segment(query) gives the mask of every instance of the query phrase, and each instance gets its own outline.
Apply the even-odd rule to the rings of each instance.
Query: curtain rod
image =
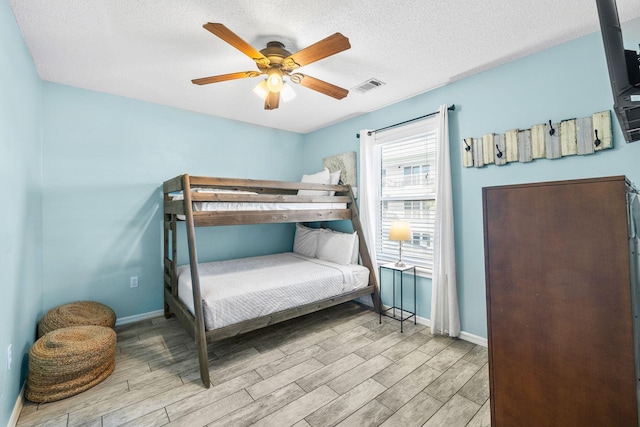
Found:
[[[394,124],[381,128],[372,131],[368,131],[367,134],[369,136],[376,132],[388,129],[408,123],[435,115],[439,113],[439,111],[436,111],[431,113],[418,117],[401,122]],[[455,111],[455,104],[453,104],[447,108],[450,111]],[[359,139],[360,135],[358,132],[355,136]]]

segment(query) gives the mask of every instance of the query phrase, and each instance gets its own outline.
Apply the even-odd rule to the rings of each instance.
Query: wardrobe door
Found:
[[[624,177],[609,178],[484,188],[483,192],[490,384],[492,425],[497,426],[638,426],[629,270],[625,185]]]

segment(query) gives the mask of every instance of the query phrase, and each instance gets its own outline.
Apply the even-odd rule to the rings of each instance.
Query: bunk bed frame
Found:
[[[163,182],[164,200],[164,305],[165,317],[176,316],[197,344],[201,380],[206,388],[210,387],[207,351],[207,341],[214,341],[234,336],[317,311],[367,295],[371,296],[375,311],[379,310],[379,290],[374,267],[370,258],[351,187],[347,185],[336,185],[260,180],[189,176],[185,174]],[[207,226],[304,222],[322,222],[336,220],[351,220],[352,225],[359,238],[359,251],[362,265],[369,269],[369,282],[367,287],[322,300],[211,330],[205,330],[197,257],[195,227]],[[234,211],[193,211],[193,201],[226,202],[300,203],[346,203],[346,209],[288,210]],[[195,316],[178,297],[177,256],[177,229],[178,215],[184,215],[186,227]],[[195,188],[206,188],[256,192],[257,194],[191,192]],[[336,191],[334,196],[320,196],[296,195],[299,189],[312,190]],[[172,200],[171,193],[182,191],[183,200]]]

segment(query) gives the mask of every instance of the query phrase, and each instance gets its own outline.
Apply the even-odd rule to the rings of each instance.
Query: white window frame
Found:
[[[437,204],[435,193],[418,194],[408,197],[382,197],[381,193],[382,173],[380,153],[380,146],[390,144],[399,143],[408,139],[435,134],[433,138],[429,138],[435,151],[440,130],[438,117],[434,116],[429,118],[403,125],[381,132],[376,133],[375,145],[375,166],[377,187],[376,208],[376,233],[382,233],[382,226],[381,209],[382,203],[395,200],[411,202],[420,201],[432,201]],[[408,256],[403,250],[403,260],[409,264],[416,265],[419,274],[426,277],[431,277],[433,269],[433,254],[426,260],[421,260]],[[375,247],[378,264],[397,261],[397,257],[382,253],[379,244],[378,238],[376,238]],[[435,178],[437,183],[438,176],[435,162],[428,167],[428,174]],[[388,236],[379,236],[380,239],[386,239]],[[429,242],[433,249],[433,238]],[[404,242],[408,245],[413,242]],[[409,173],[408,177],[414,175]]]

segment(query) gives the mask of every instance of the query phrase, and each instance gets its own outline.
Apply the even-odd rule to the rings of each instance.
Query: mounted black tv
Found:
[[[614,109],[623,132],[624,137],[627,143],[640,140],[640,57],[636,51],[625,49],[615,0],[596,0],[607,63],[614,100]]]

